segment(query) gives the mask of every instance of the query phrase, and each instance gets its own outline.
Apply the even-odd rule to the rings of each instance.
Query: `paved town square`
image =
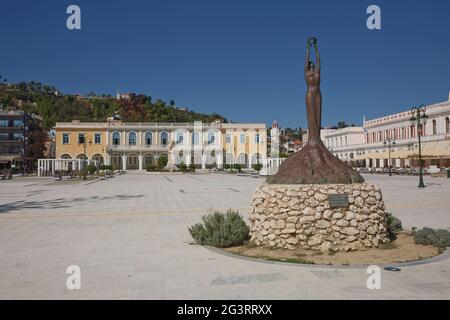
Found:
[[[381,290],[369,290],[366,285],[367,275],[365,267],[337,267],[260,262],[228,255],[194,244],[187,229],[211,209],[237,209],[246,218],[254,189],[264,182],[264,178],[224,174],[126,174],[106,180],[82,182],[63,181],[58,183],[52,178],[18,178],[0,183],[0,299],[331,299],[445,299],[450,295],[450,256],[447,252],[426,263],[401,266],[401,272],[381,271]],[[405,228],[422,227],[447,228],[450,224],[450,179],[425,177],[426,189],[417,189],[418,177],[412,176],[364,175],[366,181],[381,186],[387,209],[401,219]],[[67,290],[67,268],[72,265],[80,266],[81,273],[81,290]]]

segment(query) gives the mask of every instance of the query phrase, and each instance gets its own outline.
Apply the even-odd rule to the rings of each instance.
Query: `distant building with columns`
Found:
[[[322,139],[325,145],[329,150],[332,154],[341,160],[345,161],[350,164],[354,161],[356,156],[363,152],[362,146],[364,143],[364,127],[344,127],[346,128],[333,129],[329,129],[321,134]]]
[[[244,124],[215,122],[211,123],[196,122],[192,123],[133,123],[123,122],[119,120],[110,119],[105,123],[82,123],[77,121],[57,123],[55,127],[56,133],[56,159],[79,159],[94,160],[101,164],[114,165],[117,169],[130,170],[144,170],[150,165],[156,164],[158,158],[163,155],[168,157],[169,164],[176,165],[183,163],[187,165],[193,164],[198,168],[206,168],[213,166],[220,168],[225,164],[239,164],[244,168],[250,168],[257,163],[265,163],[267,156],[267,132],[265,124]]]
[[[426,112],[428,120],[423,129],[418,128],[417,124],[410,121],[412,111],[408,110],[401,112],[370,120],[364,121],[365,134],[363,147],[364,153],[358,156],[359,161],[363,161],[363,165],[370,168],[381,168],[390,166],[399,168],[403,167],[418,166],[418,134],[421,133],[422,149],[422,155],[425,162],[425,166],[450,167],[450,95],[449,100],[431,105],[426,106]],[[388,145],[389,141],[391,145],[390,155]]]

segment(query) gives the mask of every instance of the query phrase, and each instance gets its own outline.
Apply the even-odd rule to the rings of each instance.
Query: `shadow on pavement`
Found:
[[[39,201],[26,201],[22,200],[0,205],[0,213],[7,213],[13,211],[25,209],[52,209],[67,208],[71,207],[85,203],[92,203],[104,201],[115,200],[125,200],[144,197],[143,193],[142,195],[120,195],[99,197],[97,196],[88,197],[66,198],[61,198],[49,200]]]

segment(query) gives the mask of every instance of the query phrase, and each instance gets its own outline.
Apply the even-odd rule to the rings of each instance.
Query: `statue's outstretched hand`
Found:
[[[315,45],[313,46],[317,47],[317,39],[314,37],[309,37],[307,41],[307,45],[311,46]]]

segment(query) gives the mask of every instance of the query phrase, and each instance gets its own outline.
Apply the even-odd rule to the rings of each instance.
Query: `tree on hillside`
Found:
[[[145,95],[140,95],[130,94],[129,99],[123,99],[119,100],[119,104],[120,112],[122,119],[126,121],[137,121],[141,122],[145,121],[145,118],[147,113],[146,106],[147,99]]]
[[[349,126],[344,122],[346,121],[340,121],[337,123],[337,127],[340,128],[345,128]]]
[[[198,113],[191,111],[176,109],[173,99],[169,104],[159,98],[156,102],[152,102],[152,97],[143,95],[130,94],[130,99],[124,99],[118,100],[112,97],[103,95],[100,99],[94,92],[90,92],[91,99],[79,99],[76,95],[53,94],[58,90],[54,87],[34,81],[13,84],[12,88],[0,87],[0,106],[5,107],[19,109],[25,109],[35,112],[41,116],[43,120],[43,126],[47,129],[54,127],[56,122],[65,122],[75,120],[79,120],[83,122],[104,121],[115,112],[118,111],[124,121],[149,122],[191,122],[195,121],[212,122],[216,120],[227,122],[224,117],[216,113],[208,114]],[[5,79],[2,75],[1,79]]]

